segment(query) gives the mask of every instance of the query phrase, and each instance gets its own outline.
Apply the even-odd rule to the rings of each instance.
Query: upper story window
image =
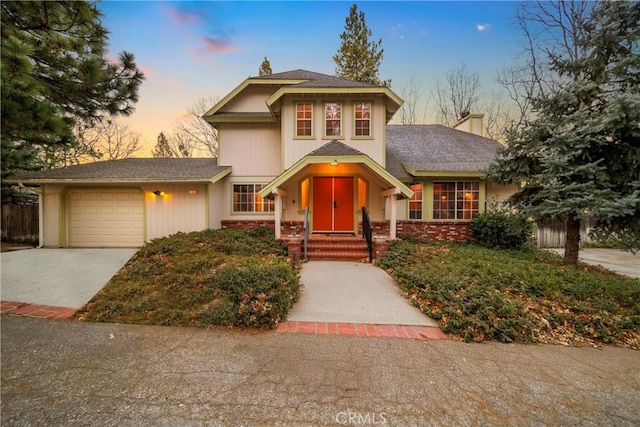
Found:
[[[341,109],[342,105],[339,103],[325,103],[325,136],[331,137],[332,136],[342,136],[341,125]]]
[[[422,220],[423,204],[423,183],[413,183],[409,185],[410,189],[414,191],[414,195],[412,197],[409,202],[409,219],[415,219]]]
[[[472,219],[479,211],[479,181],[459,181],[457,182],[434,182],[433,187],[433,219],[468,220]]]
[[[371,136],[371,102],[355,102],[354,105],[354,116],[355,120],[354,127],[354,136]]]
[[[312,126],[313,108],[312,103],[301,102],[296,104],[296,136],[312,136]]]

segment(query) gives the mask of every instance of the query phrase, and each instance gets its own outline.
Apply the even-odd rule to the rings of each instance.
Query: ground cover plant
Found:
[[[524,250],[501,250],[488,248],[473,244],[447,244],[406,240],[390,244],[389,252],[378,260],[379,265],[392,274],[410,300],[426,314],[439,321],[444,332],[452,334],[466,341],[495,340],[505,342],[527,342],[575,345],[586,344],[613,344],[640,350],[640,280],[620,276],[601,268],[580,264],[576,267],[562,265],[562,258],[550,252],[532,248]]]
[[[194,326],[223,325],[262,328],[272,328],[282,321],[298,298],[300,287],[298,269],[286,260],[286,246],[274,240],[272,230],[262,229],[241,231],[225,229],[176,234],[168,237],[154,240],[141,248],[132,258],[88,304],[75,315],[78,319],[88,321],[165,325]]]

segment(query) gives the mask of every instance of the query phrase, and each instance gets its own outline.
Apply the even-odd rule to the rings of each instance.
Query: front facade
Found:
[[[436,126],[390,126],[389,122],[403,102],[390,88],[369,85],[303,70],[248,79],[203,116],[218,130],[220,139],[220,164],[233,165],[233,172],[226,178],[228,194],[223,195],[219,205],[225,209],[225,200],[231,200],[230,210],[221,213],[221,226],[244,227],[250,224],[272,224],[278,238],[301,232],[307,211],[310,233],[357,234],[361,227],[363,206],[376,226],[376,234],[393,239],[400,233],[440,239],[463,239],[468,237],[468,223],[472,216],[484,210],[490,200],[502,200],[516,189],[486,183],[483,170],[494,157],[499,144],[482,136],[482,116],[472,115],[458,124],[467,132]]]
[[[219,159],[131,159],[74,166],[29,175],[14,181],[41,185],[41,244],[45,246],[139,246],[145,242],[180,231],[188,232],[207,228],[273,226],[275,238],[284,238],[301,233],[306,216],[311,234],[357,235],[361,227],[363,206],[374,223],[376,236],[393,239],[400,233],[438,239],[463,239],[468,237],[468,221],[492,200],[503,199],[515,190],[486,182],[482,171],[492,159],[499,144],[483,137],[479,117],[473,114],[459,124],[466,132],[433,125],[393,126],[388,123],[404,101],[389,89],[302,70],[246,79],[202,117],[219,131]]]

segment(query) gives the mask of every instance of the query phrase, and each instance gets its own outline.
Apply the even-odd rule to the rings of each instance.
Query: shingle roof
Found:
[[[67,167],[40,171],[12,178],[11,181],[28,182],[72,181],[77,182],[172,182],[180,181],[185,182],[206,182],[231,167],[217,165],[217,159],[209,158],[132,158],[119,160],[103,161],[69,166]]]
[[[254,79],[265,79],[284,80],[288,79],[295,80],[304,80],[306,81],[291,86],[296,87],[376,87],[378,86],[365,83],[324,74],[301,69],[257,77]]]
[[[387,130],[387,147],[386,170],[401,180],[412,177],[404,167],[408,167],[417,171],[434,171],[475,172],[484,170],[494,158],[498,149],[501,145],[496,141],[440,125],[388,125]]]
[[[363,153],[336,140],[332,140],[319,148],[311,152],[309,155],[314,156],[339,156],[358,155],[362,155]]]

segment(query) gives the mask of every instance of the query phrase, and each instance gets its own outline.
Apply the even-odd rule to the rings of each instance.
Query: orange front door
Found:
[[[348,232],[352,233],[354,230],[353,218],[354,212],[354,199],[353,177],[315,177],[313,181],[313,230],[316,232]]]

